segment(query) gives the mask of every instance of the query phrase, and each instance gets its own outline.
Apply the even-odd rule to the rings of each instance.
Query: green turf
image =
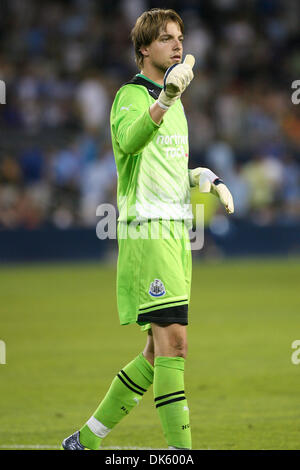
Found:
[[[292,365],[291,358],[293,341],[300,338],[300,298],[299,293],[300,261],[269,261],[262,260],[194,264],[189,328],[189,352],[186,364],[186,389],[191,415],[193,445],[194,449],[300,449],[300,397],[299,393],[300,365]],[[115,292],[115,266],[80,264],[74,265],[57,265],[2,267],[0,271],[1,300],[0,309],[0,338],[6,342],[8,364],[0,365],[0,447],[30,445],[59,446],[63,438],[79,428],[92,413],[118,370],[140,352],[146,336],[135,326],[120,327],[117,318]],[[103,443],[104,446],[160,448],[166,447],[150,390],[145,396],[142,403],[112,431]]]

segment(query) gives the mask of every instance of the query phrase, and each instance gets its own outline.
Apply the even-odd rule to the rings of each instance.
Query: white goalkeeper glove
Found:
[[[167,110],[181,95],[185,90],[190,83],[194,76],[192,69],[195,62],[195,58],[191,54],[187,54],[185,58],[184,62],[180,64],[175,64],[168,68],[165,74],[164,79],[164,87],[159,96],[157,102],[161,108]]]
[[[234,205],[232,196],[229,190],[222,180],[215,174],[211,170],[207,168],[198,167],[198,168],[189,171],[190,185],[193,187],[198,186],[201,193],[205,193],[209,192],[217,196],[225,207],[228,214],[234,213]]]

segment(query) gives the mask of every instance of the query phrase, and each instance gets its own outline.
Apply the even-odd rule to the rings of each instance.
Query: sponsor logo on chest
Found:
[[[156,144],[162,146],[162,150],[166,153],[165,154],[166,159],[181,158],[187,157],[188,155],[185,148],[188,144],[188,135],[180,135],[176,134],[170,135],[163,135],[159,134],[156,139]]]

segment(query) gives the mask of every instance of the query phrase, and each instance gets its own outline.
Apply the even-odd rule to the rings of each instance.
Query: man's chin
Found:
[[[168,64],[169,65],[166,65],[164,69],[164,73],[172,66],[176,64],[179,64],[180,62],[180,60],[177,60],[171,59]]]

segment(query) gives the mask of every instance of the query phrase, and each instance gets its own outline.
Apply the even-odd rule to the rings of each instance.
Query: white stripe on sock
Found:
[[[101,438],[103,438],[112,430],[105,426],[93,416],[92,416],[86,423],[90,430],[97,436]]]

